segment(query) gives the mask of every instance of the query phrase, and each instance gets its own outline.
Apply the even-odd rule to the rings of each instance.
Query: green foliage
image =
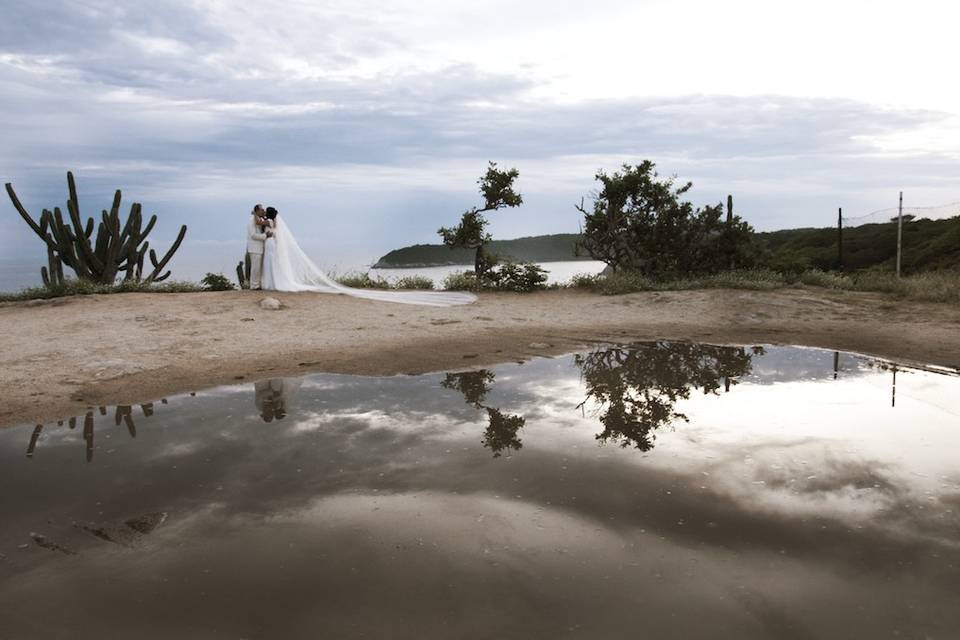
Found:
[[[518,292],[522,293],[545,289],[548,272],[538,265],[531,263],[504,263],[488,270],[482,276],[478,277],[475,272],[468,271],[451,273],[443,281],[444,288],[448,290],[470,291],[489,290]]]
[[[481,289],[480,280],[473,271],[463,271],[461,272],[454,272],[447,275],[443,281],[443,288],[447,290],[456,291],[477,291]]]
[[[419,276],[408,276],[398,279],[394,284],[381,276],[371,276],[369,272],[362,273],[352,273],[334,277],[338,283],[352,288],[367,289],[377,289],[388,290],[395,289],[418,290],[434,290],[434,283],[430,278]]]
[[[130,281],[122,281],[116,284],[108,285],[82,280],[67,278],[61,284],[48,286],[27,288],[15,293],[0,293],[0,302],[10,302],[57,298],[76,295],[110,294],[125,293],[176,293],[199,292],[205,290],[195,283],[180,281],[169,281],[161,283],[153,283]]]
[[[724,270],[718,273],[684,278],[654,278],[635,272],[623,271],[605,275],[580,274],[572,278],[564,287],[586,290],[608,295],[618,295],[646,291],[671,291],[701,289],[726,289],[769,290],[791,287],[814,287],[845,291],[881,292],[908,299],[920,301],[960,303],[960,272],[946,271],[927,272],[897,279],[894,273],[873,270],[844,274],[813,269],[797,273],[784,273],[768,269]]]
[[[765,254],[764,263],[772,269],[795,273],[810,269],[829,270],[838,269],[837,230],[831,227],[792,229],[754,234],[757,244]],[[918,273],[922,271],[960,268],[960,216],[941,220],[924,219],[907,221],[905,215],[903,227],[903,243],[902,268],[904,273]],[[897,223],[870,224],[843,229],[843,270],[850,271],[882,267],[893,270],[895,266],[897,239]]]
[[[615,270],[627,269],[651,276],[715,272],[734,264],[742,266],[752,262],[751,227],[732,213],[732,198],[728,200],[727,222],[722,222],[723,206],[719,204],[698,209],[681,198],[693,185],[689,182],[676,187],[674,178],[660,179],[652,161],[646,160],[635,166],[624,164],[621,171],[609,175],[601,171],[595,176],[602,186],[589,211],[581,204],[578,208],[584,215],[583,237],[580,246],[591,258],[603,261]]]
[[[360,289],[393,289],[391,283],[381,276],[372,277],[367,271],[363,273],[351,273],[340,276],[336,276],[335,280],[340,284],[348,287]]]
[[[222,274],[208,273],[200,280],[205,290],[214,291],[223,291],[232,290],[235,288],[231,281],[227,277]]]
[[[523,292],[531,292],[545,287],[548,272],[538,265],[531,263],[505,263],[489,271],[488,275],[495,289],[508,291]]]
[[[163,272],[166,265],[180,246],[187,229],[186,225],[182,226],[176,240],[161,260],[146,240],[157,220],[155,214],[143,227],[140,203],[132,203],[126,223],[121,223],[119,211],[122,191],[116,190],[110,212],[104,210],[94,238],[95,222],[93,216],[82,222],[76,188],[72,172],[67,172],[68,195],[67,205],[70,223],[65,223],[61,210],[56,206],[52,212],[44,208],[37,224],[20,202],[10,182],[5,185],[9,198],[20,215],[36,234],[46,243],[48,251],[48,265],[40,270],[45,285],[58,286],[63,284],[63,264],[71,268],[80,280],[109,285],[115,282],[120,272],[124,273],[124,281],[159,282],[169,277],[170,271]],[[144,276],[143,268],[145,256],[149,256],[153,269]]]
[[[396,289],[407,290],[433,290],[435,287],[433,280],[424,276],[406,276],[400,278],[395,282],[394,286]]]
[[[460,223],[454,227],[441,227],[438,231],[444,245],[450,248],[470,249],[475,251],[474,270],[480,277],[495,264],[495,258],[485,255],[484,246],[492,241],[492,236],[485,231],[487,221],[482,213],[508,207],[515,207],[522,204],[522,196],[514,190],[513,184],[519,173],[517,169],[499,170],[495,162],[489,162],[487,171],[478,181],[485,205],[479,209],[475,207],[463,213]]]

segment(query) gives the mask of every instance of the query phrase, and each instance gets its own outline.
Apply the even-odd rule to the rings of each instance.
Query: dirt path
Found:
[[[659,293],[655,292],[609,297],[566,291],[531,294],[484,294],[475,305],[443,309],[381,303],[325,294],[278,294],[285,307],[277,312],[259,309],[260,292],[176,294],[126,294],[0,304],[0,352],[4,357],[0,376],[0,425],[55,419],[82,413],[88,405],[146,401],[170,394],[245,380],[320,371],[384,375],[466,368],[574,350],[596,342],[653,339],[687,339],[718,343],[764,343],[797,344],[861,352],[902,360],[960,367],[960,307],[897,301],[880,295],[802,290],[767,292],[713,290]]]

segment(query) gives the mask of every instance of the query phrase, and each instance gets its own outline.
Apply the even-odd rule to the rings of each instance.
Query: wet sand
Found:
[[[279,312],[260,309],[261,291],[181,294],[132,294],[80,297],[0,305],[0,349],[2,353],[0,425],[49,420],[77,414],[90,405],[147,401],[166,395],[240,381],[321,371],[376,375],[410,374],[473,367],[571,351],[594,343],[654,339],[697,340],[715,343],[747,343],[798,344],[865,353],[905,361],[960,367],[960,307],[898,300],[883,295],[817,290],[784,290],[772,292],[712,290],[677,292],[651,292],[609,297],[580,292],[555,291],[532,294],[482,294],[476,304],[448,309],[382,303],[324,294],[275,294],[284,306]]]

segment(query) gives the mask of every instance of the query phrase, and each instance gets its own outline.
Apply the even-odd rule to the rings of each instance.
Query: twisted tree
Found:
[[[518,169],[500,170],[495,162],[490,162],[487,171],[478,181],[480,192],[484,199],[484,206],[479,208],[475,207],[464,212],[458,225],[450,228],[442,227],[438,231],[445,245],[451,248],[475,249],[475,272],[478,278],[482,276],[497,263],[494,258],[485,253],[484,246],[491,241],[492,237],[485,229],[488,222],[482,213],[518,206],[523,202],[521,195],[514,190],[514,182],[519,174]]]
[[[6,191],[18,213],[47,246],[48,265],[40,270],[45,285],[58,285],[63,283],[63,264],[72,269],[78,279],[104,284],[113,284],[121,272],[124,280],[148,283],[159,282],[169,277],[170,271],[164,272],[164,268],[180,246],[187,230],[186,224],[182,226],[174,243],[160,259],[146,240],[158,218],[154,214],[144,227],[140,203],[133,203],[126,221],[122,223],[120,217],[121,190],[116,190],[110,211],[104,209],[94,237],[95,220],[92,216],[83,224],[73,173],[67,172],[68,193],[67,208],[70,221],[66,222],[59,207],[42,210],[38,224],[22,205],[11,183],[5,183]],[[153,269],[144,276],[144,260],[148,256]]]

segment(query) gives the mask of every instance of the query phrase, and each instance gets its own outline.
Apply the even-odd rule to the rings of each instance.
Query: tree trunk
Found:
[[[485,262],[484,249],[482,244],[477,246],[475,254],[475,273],[477,277],[481,277],[485,270]]]

